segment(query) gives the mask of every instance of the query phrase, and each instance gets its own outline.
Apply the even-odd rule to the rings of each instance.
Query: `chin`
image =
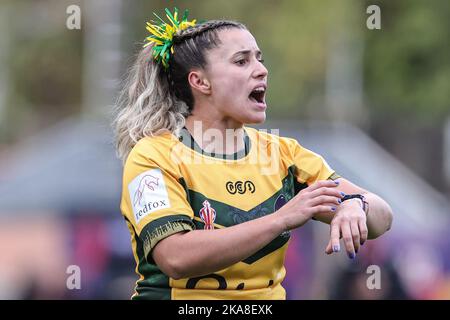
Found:
[[[246,121],[243,122],[246,124],[261,124],[265,122],[266,118],[266,113],[264,112],[260,112],[260,113],[253,115],[250,116],[245,119]]]

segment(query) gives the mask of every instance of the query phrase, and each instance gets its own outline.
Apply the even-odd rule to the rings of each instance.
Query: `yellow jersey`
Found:
[[[177,232],[203,229],[207,230],[225,228],[275,212],[305,187],[319,180],[334,179],[338,177],[321,156],[301,146],[296,140],[245,127],[245,148],[240,152],[230,155],[209,154],[201,149],[185,128],[179,137],[169,133],[141,139],[130,152],[124,166],[121,210],[131,234],[132,249],[136,262],[136,271],[139,276],[132,299],[286,299],[285,291],[281,284],[285,276],[284,259],[290,236],[290,232],[284,232],[259,251],[239,262],[224,269],[205,276],[175,280],[164,274],[153,261],[151,251],[159,241]]]

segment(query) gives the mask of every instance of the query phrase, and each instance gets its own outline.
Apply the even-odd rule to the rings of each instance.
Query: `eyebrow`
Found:
[[[240,54],[246,55],[252,52],[250,51],[252,50],[240,50],[242,51],[238,51],[233,54],[232,57],[234,57]],[[262,53],[260,50],[256,50],[256,54],[257,56],[260,55],[261,57]]]

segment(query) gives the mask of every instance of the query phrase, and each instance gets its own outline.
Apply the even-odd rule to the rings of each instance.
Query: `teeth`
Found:
[[[263,92],[266,90],[264,88],[260,87],[261,88],[257,88],[253,91],[258,92]]]

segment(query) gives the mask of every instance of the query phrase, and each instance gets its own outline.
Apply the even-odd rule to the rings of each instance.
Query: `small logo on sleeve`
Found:
[[[162,174],[161,169],[152,169],[141,174],[132,180],[128,187],[131,202],[136,223],[149,214],[154,211],[170,207],[170,205],[167,191]]]

